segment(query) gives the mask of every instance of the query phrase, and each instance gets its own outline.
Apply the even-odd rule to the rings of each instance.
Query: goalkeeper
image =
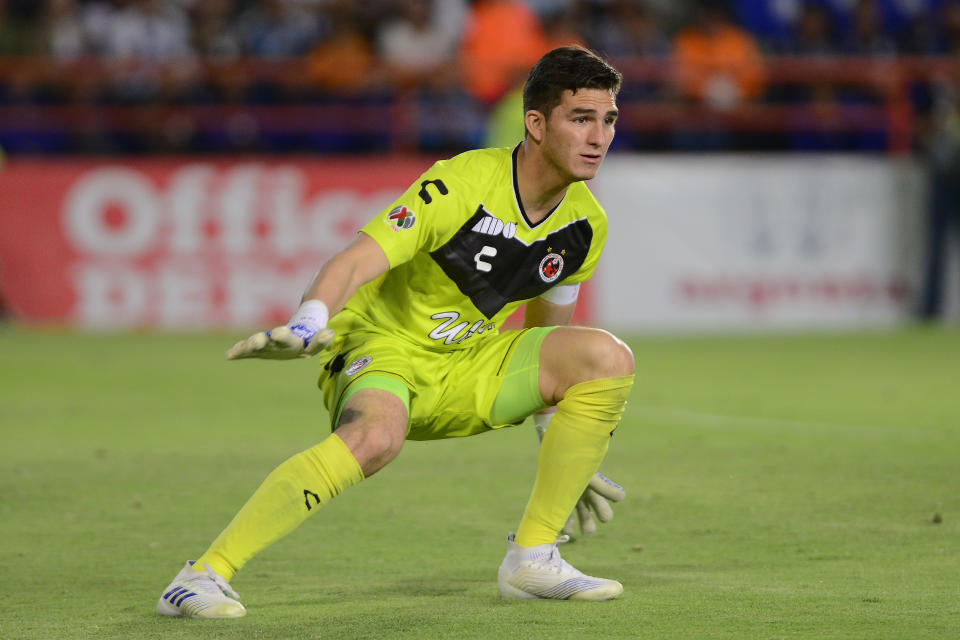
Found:
[[[396,202],[364,226],[354,241],[323,266],[305,293],[300,308],[287,325],[257,334],[231,348],[226,357],[281,359],[318,355],[323,364],[318,382],[331,417],[333,433],[313,447],[291,457],[274,469],[202,556],[186,565],[162,593],[156,608],[159,614],[200,618],[240,617],[246,611],[227,581],[257,553],[287,534],[338,494],[380,470],[398,455],[405,441],[468,436],[517,424],[532,414],[542,436],[535,483],[515,536],[511,535],[497,577],[502,597],[603,600],[619,596],[623,587],[615,580],[585,575],[561,559],[556,544],[573,512],[584,515],[584,534],[593,528],[587,502],[598,505],[600,520],[610,519],[609,508],[589,486],[618,500],[623,490],[596,473],[625,405],[633,381],[634,359],[627,345],[603,330],[569,326],[581,283],[591,278],[604,245],[608,226],[604,212],[582,181],[594,178],[613,138],[621,74],[591,51],[573,45],[548,52],[533,67],[524,86],[525,139],[514,148],[474,150],[432,165]],[[503,320],[525,303],[525,325],[522,330],[498,331]]]

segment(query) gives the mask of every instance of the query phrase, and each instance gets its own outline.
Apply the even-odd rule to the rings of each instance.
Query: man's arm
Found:
[[[303,295],[302,303],[312,300],[319,300],[325,304],[330,316],[336,315],[361,286],[387,272],[390,267],[387,257],[377,242],[364,233],[360,233],[348,246],[325,263]]]
[[[333,332],[326,328],[329,317],[339,312],[360,286],[378,277],[390,269],[389,260],[378,243],[366,234],[360,233],[349,245],[325,263],[303,295],[300,307],[287,324],[254,334],[247,339],[236,344],[227,352],[227,359],[259,358],[266,359],[287,359],[312,356],[324,348],[333,339]]]
[[[570,323],[576,307],[576,300],[572,303],[563,305],[554,304],[539,298],[534,298],[526,303],[524,317],[524,327],[564,326]]]

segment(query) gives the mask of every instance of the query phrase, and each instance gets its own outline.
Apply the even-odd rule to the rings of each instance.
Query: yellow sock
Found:
[[[200,571],[206,562],[215,571],[228,580],[255,554],[292,531],[320,507],[347,488],[363,480],[361,468],[347,447],[337,435],[333,434],[321,443],[290,458],[274,469],[205,553],[193,565]]]
[[[535,484],[516,535],[516,544],[530,546],[553,543],[605,455],[612,432],[616,427],[625,406],[634,375],[583,382],[569,388],[560,402],[541,443]]]

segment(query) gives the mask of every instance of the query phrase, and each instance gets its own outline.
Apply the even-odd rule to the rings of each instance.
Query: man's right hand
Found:
[[[306,340],[293,332],[289,326],[280,326],[273,329],[256,333],[246,339],[235,344],[225,355],[228,360],[252,358],[283,360],[313,356],[327,346],[333,338],[334,332],[326,328],[322,329]]]
[[[326,305],[319,300],[310,299],[303,302],[298,310],[286,325],[253,334],[246,340],[237,343],[225,354],[228,360],[249,358],[272,359],[284,360],[315,355],[329,344],[333,337],[333,331],[327,328],[328,314]]]

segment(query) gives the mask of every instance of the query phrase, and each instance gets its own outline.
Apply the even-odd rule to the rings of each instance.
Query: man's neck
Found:
[[[545,161],[539,149],[530,139],[525,139],[520,145],[517,156],[517,188],[524,212],[531,223],[536,224],[543,220],[562,200],[570,183],[558,175],[557,171]]]

